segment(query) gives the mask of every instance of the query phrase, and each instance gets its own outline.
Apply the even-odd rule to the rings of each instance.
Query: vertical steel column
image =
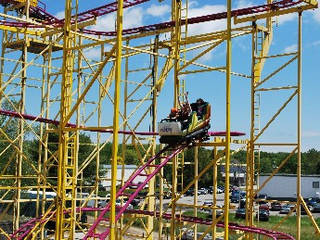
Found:
[[[23,153],[24,139],[24,121],[22,118],[19,122],[19,136],[18,140],[19,148],[19,152],[17,152],[16,161],[16,186],[17,186],[14,207],[15,212],[14,221],[14,229],[16,230],[19,228],[21,211],[20,212],[21,204],[20,206],[21,200],[21,193],[22,177],[23,173],[22,171],[23,157],[21,153]],[[26,32],[24,35],[24,44],[22,50],[22,58],[21,62],[22,62],[21,80],[20,87],[21,87],[20,92],[20,100],[18,108],[20,113],[24,113],[25,109],[25,98],[26,86],[27,72],[26,63],[28,62],[27,58],[28,52],[27,46],[28,40],[28,35]],[[26,19],[29,20],[29,14],[30,0],[25,1],[26,15]]]
[[[122,45],[122,39],[123,17],[123,0],[118,0],[117,21],[117,25],[116,54],[116,58],[115,81],[114,100],[113,133],[112,155],[111,184],[111,197],[110,202],[111,200],[110,219],[110,240],[115,240],[116,238],[116,207],[115,203],[116,199],[117,170],[118,148],[118,141],[119,119],[120,92],[121,72]]]
[[[174,105],[175,109],[178,105],[178,102],[180,86],[179,76],[180,60],[180,51],[181,31],[181,0],[174,0],[176,1],[174,7],[174,19],[175,23],[174,40],[175,51],[174,70]]]
[[[173,13],[173,19],[175,22],[175,26],[172,38],[174,49],[174,105],[175,109],[178,105],[178,103],[179,91],[180,87],[178,75],[179,75],[179,70],[180,48],[180,38],[181,30],[180,25],[181,1],[179,0],[174,0],[172,1]],[[172,198],[175,200],[172,202],[171,211],[172,216],[175,216],[176,212],[176,203],[177,179],[177,174],[178,160],[177,156],[173,158],[172,171]],[[175,239],[175,233],[176,227],[175,220],[173,217],[171,220],[171,227],[170,229],[171,239]]]
[[[159,208],[159,222],[158,239],[162,239],[163,229],[164,223],[163,225],[163,220],[162,216],[163,212],[163,193],[164,195],[163,188],[164,184],[163,184],[164,168],[161,168],[160,173],[160,183],[159,188],[160,186],[160,191]],[[160,144],[160,148],[161,150],[161,146]]]
[[[217,162],[217,155],[218,153],[216,145],[213,149],[213,157],[214,161],[213,168],[213,194],[212,192],[213,198],[213,204],[214,208],[212,210],[212,221],[215,221],[216,217],[216,213],[217,195],[217,179],[218,175]],[[216,224],[214,224],[212,228],[212,233],[213,239],[216,239],[216,235],[217,233],[216,228],[217,230]]]
[[[61,95],[61,100],[60,109],[61,119],[58,131],[59,131],[59,160],[58,169],[57,192],[57,197],[56,202],[57,206],[57,210],[55,239],[64,239],[64,227],[65,223],[64,218],[64,211],[66,207],[66,174],[66,167],[68,155],[68,142],[69,134],[65,129],[66,123],[67,125],[66,118],[70,111],[71,100],[72,92],[72,83],[73,63],[73,59],[72,52],[70,49],[72,43],[71,28],[71,22],[72,0],[65,0],[65,17],[64,32],[63,55],[62,72]],[[69,233],[69,237],[73,238],[73,232]]]
[[[296,239],[299,240],[301,239],[301,197],[302,199],[301,190],[301,108],[302,100],[301,102],[302,86],[302,12],[299,12],[298,25],[298,64],[297,81],[298,79],[297,87],[298,85],[297,92],[297,126],[297,180],[297,220],[296,218],[297,224],[297,232]]]
[[[125,73],[124,90],[123,105],[124,103],[123,110],[123,118],[127,120],[128,91],[129,68],[129,48],[126,48],[125,51],[126,58],[125,59]],[[122,142],[122,150],[121,148],[122,155],[122,159],[121,178],[121,186],[123,186],[125,182],[124,183],[125,170],[126,150],[127,137],[123,137]],[[123,229],[123,217],[121,217],[120,222],[120,229]],[[126,131],[127,123],[127,121],[123,126],[123,131]],[[123,235],[120,233],[119,239],[121,240],[123,239]],[[129,40],[126,40],[126,46],[129,46]],[[121,205],[123,205],[123,199],[121,199]]]
[[[252,61],[251,92],[251,122],[250,137],[250,141],[247,147],[247,170],[248,168],[247,176],[248,181],[247,184],[249,191],[247,194],[249,197],[247,203],[248,208],[246,211],[247,216],[246,217],[247,223],[249,226],[253,226],[253,217],[254,205],[253,201],[254,189],[253,190],[254,182],[254,175],[255,167],[254,151],[255,125],[255,112],[254,110],[255,106],[254,102],[255,98],[255,85],[258,78],[259,80],[259,76],[255,76],[257,75],[256,67],[257,69],[256,60],[256,41],[257,31],[256,22],[253,22],[252,37]],[[252,239],[253,235],[251,234],[246,234],[249,235],[249,239]]]
[[[200,147],[196,146],[194,148],[194,176],[197,177],[199,172],[199,153],[199,148]],[[196,217],[199,215],[197,214],[198,208],[194,206],[196,206],[198,205],[198,179],[196,179],[194,186],[194,201],[193,199],[194,209],[194,217]],[[196,222],[194,225],[194,240],[197,240],[198,225]]]
[[[230,164],[230,118],[231,120],[230,112],[231,78],[231,56],[232,52],[231,33],[231,13],[232,5],[231,7],[232,0],[227,0],[227,46],[226,69],[226,133],[225,154],[226,158],[225,159],[225,196],[224,202],[225,206],[225,215],[224,219],[225,229],[224,239],[227,240],[229,239],[229,231],[228,227],[229,223],[229,215],[228,217],[229,209],[229,192],[230,180],[229,178]]]
[[[45,118],[49,119],[50,111],[49,113],[50,105],[50,97],[51,91],[50,78],[52,71],[52,37],[50,37],[50,43],[47,56],[46,56],[48,61],[47,66],[48,69],[45,81],[46,90],[45,95],[45,99],[43,99],[45,107],[45,115],[44,113]],[[43,147],[44,151],[43,156],[43,162],[42,171],[44,176],[47,176],[48,170],[48,138],[49,134],[48,132],[49,128],[49,124],[45,123],[45,129],[43,141],[44,145]],[[46,209],[46,198],[44,197],[42,200],[42,204],[41,215],[45,213]],[[43,196],[45,196],[46,190],[47,182],[46,178],[43,182],[43,186],[42,190]],[[41,179],[39,175],[39,183]],[[41,235],[44,235],[43,231],[42,231]],[[39,152],[40,156],[41,152]]]
[[[100,157],[101,145],[100,147],[101,141],[101,133],[99,132],[97,132],[97,147],[96,166],[96,174],[95,179],[96,177],[96,182],[99,183],[100,179]],[[99,90],[98,109],[98,117],[97,121],[98,127],[101,127],[102,116],[101,111],[102,113],[102,104],[104,92],[103,88],[100,83],[99,86]],[[101,45],[100,54],[100,61],[103,62],[104,54],[104,45]],[[99,196],[99,184],[96,184],[95,187],[95,195],[98,196]],[[95,211],[94,216],[95,220],[98,216],[98,212],[96,211]],[[95,200],[95,207],[98,207],[98,200]],[[100,76],[100,82],[102,82],[103,78],[102,73]]]
[[[0,88],[2,88],[3,80],[4,66],[5,62],[4,58],[5,54],[5,44],[8,40],[8,33],[7,31],[3,31],[2,34],[2,40],[1,51],[0,68]],[[1,91],[0,94],[0,107],[2,107],[3,95]],[[4,14],[7,14],[7,8],[4,8]],[[6,19],[5,17],[4,20]]]
[[[153,90],[152,97],[152,105],[151,109],[152,119],[152,132],[156,132],[157,120],[157,94],[158,96],[157,90],[155,86],[158,78],[157,79],[158,73],[158,54],[159,42],[159,38],[160,37],[156,36],[153,49],[153,53],[155,53],[153,56],[154,58],[152,70],[152,86]],[[155,211],[155,177],[149,181],[148,186],[149,199],[148,200],[148,211],[153,212]],[[153,216],[148,216],[147,219],[147,238],[148,240],[152,240],[153,236],[152,232],[154,228]],[[152,141],[152,155],[153,157],[156,153],[156,138],[157,137],[153,136]],[[150,171],[152,170],[151,168]]]

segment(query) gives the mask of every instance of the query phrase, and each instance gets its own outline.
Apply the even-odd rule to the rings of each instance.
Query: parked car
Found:
[[[231,203],[239,203],[239,202],[241,199],[245,199],[246,195],[246,193],[245,192],[235,191],[234,191],[231,196]]]
[[[117,207],[121,206],[121,201],[122,200],[118,199],[116,201],[116,206],[119,206]],[[129,210],[133,209],[133,205],[130,203],[127,208]],[[126,201],[123,201],[123,205],[125,205]]]
[[[256,216],[256,218],[260,220],[261,221],[268,221],[269,219],[269,211],[267,210],[261,209],[263,210],[259,210],[259,215],[257,211]]]
[[[259,206],[259,210],[264,210],[269,211],[270,209],[268,204],[262,204]]]
[[[164,191],[163,198],[166,199],[170,199],[172,197],[172,193],[169,191],[165,192]]]
[[[211,201],[204,201],[204,204],[202,205],[208,206],[212,206],[213,204],[213,202]]]
[[[200,188],[198,191],[199,196],[200,195],[204,195],[208,193],[207,189],[203,188]]]
[[[224,192],[222,189],[218,188],[217,189],[217,194],[220,194]]]
[[[218,185],[217,188],[220,189],[223,193],[225,191],[224,186],[222,186]]]
[[[286,204],[282,206],[279,213],[282,214],[288,214],[289,213],[291,209],[291,205],[287,204]]]
[[[301,205],[300,209],[301,207],[301,215],[307,215],[306,209],[304,208],[302,204]],[[311,209],[309,208],[311,207],[307,206],[309,210]]]
[[[320,203],[316,203],[312,208],[311,206],[311,211],[315,213],[320,212]]]
[[[194,194],[194,189],[188,189],[185,194],[185,196],[193,196]]]
[[[274,211],[280,211],[282,206],[280,202],[272,202],[271,205],[271,209],[269,210]]]
[[[106,206],[108,201],[106,200],[101,200],[99,201],[98,202],[98,207],[101,208]]]
[[[138,206],[140,202],[141,201],[137,199],[133,199],[131,203],[132,206]]]
[[[267,202],[266,201],[268,196],[266,195],[268,194],[260,194],[254,198],[258,200],[256,201],[260,204],[266,204]]]
[[[244,208],[239,208],[236,210],[235,217],[236,218],[240,218],[245,219],[246,215],[246,209]]]
[[[320,199],[318,198],[314,198],[316,197],[312,198],[308,198],[306,202],[307,206],[308,206],[310,207],[308,208],[312,210],[314,206],[318,203],[320,203]]]
[[[219,216],[223,215],[223,211],[224,212],[222,208],[224,207],[220,205],[215,206],[219,208],[220,209],[216,209],[216,218],[221,217]],[[211,210],[209,215],[208,218],[212,218],[212,212],[214,211]]]

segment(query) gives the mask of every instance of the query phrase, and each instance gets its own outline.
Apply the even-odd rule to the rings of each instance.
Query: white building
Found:
[[[263,194],[267,194],[269,198],[276,199],[296,199],[297,189],[297,175],[293,174],[278,174],[271,178],[271,180],[263,187],[259,193]],[[301,193],[304,198],[315,197],[319,197],[320,193],[320,175],[301,175]],[[259,180],[259,187],[263,184],[270,175],[260,175]]]
[[[111,186],[111,165],[104,165],[102,166],[103,178],[106,179],[101,182],[102,186],[109,190]],[[124,165],[124,181],[126,182],[135,171],[137,170],[138,166],[134,165]],[[122,165],[118,165],[117,170],[117,179],[119,185],[121,183],[122,175]],[[144,182],[146,178],[145,176],[137,176],[133,182],[134,184],[138,184],[140,182]]]

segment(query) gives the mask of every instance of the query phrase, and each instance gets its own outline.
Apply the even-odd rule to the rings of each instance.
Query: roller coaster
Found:
[[[159,223],[158,237],[163,239],[164,219],[169,223],[165,228],[170,229],[170,239],[181,239],[177,232],[185,223],[192,224],[195,234],[199,225],[208,226],[206,232],[211,231],[214,240],[218,235],[216,228],[223,229],[224,240],[229,239],[229,230],[241,232],[241,239],[253,239],[257,236],[264,236],[271,239],[301,239],[300,208],[305,205],[300,193],[301,158],[297,157],[297,232],[295,237],[278,229],[268,230],[256,226],[254,222],[254,197],[261,189],[254,189],[260,145],[295,146],[289,156],[299,155],[301,151],[301,64],[301,19],[303,11],[318,8],[316,0],[266,0],[264,4],[234,9],[231,0],[227,0],[226,11],[193,17],[188,17],[189,0],[172,0],[170,20],[137,27],[123,28],[123,10],[153,2],[149,0],[119,0],[80,12],[79,1],[65,0],[65,17],[61,19],[50,13],[45,3],[37,0],[0,0],[4,10],[0,22],[3,37],[0,64],[0,114],[2,119],[0,132],[4,143],[1,156],[10,148],[12,153],[0,174],[0,198],[5,206],[0,218],[12,212],[12,231],[5,231],[0,224],[0,238],[21,240],[26,239],[46,239],[45,227],[48,222],[55,222],[55,239],[75,239],[76,228],[80,226],[83,239],[116,239],[116,233],[123,239],[126,224],[123,220],[127,215],[142,221],[146,234],[140,238],[152,239],[155,219]],[[226,127],[225,131],[210,131],[211,106],[209,102],[193,103],[185,116],[181,109],[178,115],[171,114],[157,123],[157,101],[172,69],[174,80],[173,109],[177,109],[180,101],[184,98],[187,86],[184,80],[188,75],[206,72],[217,72],[225,74],[226,80]],[[222,162],[225,166],[225,180],[224,216],[204,219],[197,216],[198,204],[196,198],[190,207],[194,209],[194,217],[178,213],[178,200],[193,184],[197,189],[199,178],[213,168],[213,190],[217,187],[217,165]],[[247,150],[246,203],[246,225],[229,223],[230,156],[241,149]],[[241,132],[231,131],[230,91],[231,75],[251,79],[251,130],[248,140],[234,139],[245,134]],[[295,144],[281,143],[261,143],[259,138],[295,96],[297,100],[298,137]],[[298,13],[298,51],[291,53],[269,55],[274,30],[272,18],[293,13]],[[231,72],[231,43],[233,38],[251,35],[252,49],[251,75]],[[260,91],[296,89],[265,126],[260,130]],[[106,133],[112,137],[112,176],[109,180],[111,187],[111,198],[104,207],[98,207],[99,190],[103,177],[99,175],[102,149],[109,140],[105,140]],[[265,88],[261,86],[294,61],[298,59],[297,84],[293,87]],[[124,166],[126,158],[125,148],[130,139],[141,163],[131,176],[125,180],[123,170],[121,180],[117,179],[116,173],[119,162]],[[169,166],[172,171],[170,210],[163,211],[163,191],[157,209],[154,199],[155,179],[159,178],[161,192],[166,181],[163,172]],[[21,205],[28,200],[23,198],[21,193],[29,188],[37,191],[36,216],[22,223]],[[211,66],[198,62],[200,58],[224,43],[226,48],[226,67]],[[189,26],[225,19],[226,25],[224,30],[196,35],[189,35]],[[39,143],[38,163],[31,163],[25,153],[25,130],[30,131]],[[95,148],[80,165],[78,153],[81,147],[79,133],[86,132],[92,137],[96,133],[94,142]],[[101,31],[93,29],[97,19],[112,13],[117,13],[116,31]],[[269,58],[293,57],[264,78],[262,73],[265,63]],[[213,148],[213,160],[198,173],[199,161],[197,151],[199,147]],[[41,89],[40,113],[36,113],[35,106],[27,106],[26,89]],[[86,191],[82,172],[95,159],[96,174],[94,182]],[[141,53],[149,56],[150,66],[130,70],[130,59]],[[129,206],[147,186],[148,196],[145,201],[149,209],[128,209]],[[90,196],[84,200],[94,199],[95,207],[79,206],[76,192],[89,191]],[[40,198],[40,192],[54,191],[57,196],[49,208],[43,206],[47,199]],[[191,183],[185,184],[183,173],[188,164],[194,164],[195,172]],[[100,46],[100,60],[90,60],[85,56],[84,51]],[[93,219],[84,230],[79,224],[81,214],[90,213]],[[184,152],[189,148],[194,148],[194,163],[184,163]],[[5,131],[12,123],[17,124],[17,136],[12,136]],[[42,76],[40,80],[32,75],[35,67],[41,67]],[[140,78],[147,71],[147,76],[142,80],[132,80],[129,75],[138,73]],[[123,111],[120,111],[120,95],[121,83],[124,91]],[[105,111],[107,104],[103,103],[107,98],[113,109],[113,115]],[[311,213],[307,211],[318,236],[320,231]],[[130,41],[147,38],[150,43],[135,43],[130,46]],[[119,142],[118,135],[122,135],[122,156],[118,153]],[[56,143],[48,141],[52,133],[59,135]],[[9,59],[15,51],[21,52],[21,58]],[[156,153],[157,137],[164,146]],[[191,57],[186,53],[208,47]],[[116,207],[115,200],[125,198],[126,202]],[[160,40],[159,35],[168,33],[170,39]],[[243,146],[231,152],[231,144]],[[113,121],[104,121],[103,116],[113,117]],[[24,163],[31,165],[31,170],[25,171]],[[37,54],[32,60],[28,59],[28,53]],[[114,81],[114,97],[109,95]],[[213,196],[214,208],[217,203],[216,192]],[[133,116],[137,111],[141,119],[136,120]],[[149,131],[144,131],[143,125],[149,124]],[[53,168],[56,173],[52,178],[49,173]],[[30,179],[34,180],[36,187],[29,184]],[[10,105],[9,109],[4,108],[4,101]],[[147,100],[151,102],[150,106],[143,105]],[[9,171],[13,163],[14,174]],[[137,104],[129,111],[131,103]],[[121,67],[126,68],[122,77]],[[37,62],[41,55],[43,63]],[[88,126],[94,121],[96,126]],[[51,148],[55,143],[58,149]],[[143,181],[135,182],[142,177]]]

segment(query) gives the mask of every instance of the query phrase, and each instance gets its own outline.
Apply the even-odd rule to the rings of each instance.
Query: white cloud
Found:
[[[168,5],[157,5],[153,4],[145,11],[149,14],[156,17],[162,16],[170,12],[171,10],[170,11],[170,6]]]
[[[137,27],[143,25],[143,10],[140,6],[135,8],[125,9],[124,12],[123,27],[124,29]],[[99,18],[98,17],[97,24],[91,28],[96,30],[103,31],[113,31],[115,30],[116,20],[116,13],[112,13],[114,14],[109,14]]]
[[[139,8],[126,9],[126,11],[124,11],[124,29],[129,28],[137,27],[143,25],[143,14],[144,12],[142,8],[141,7],[137,7]]]
[[[85,50],[84,53],[85,57],[91,59],[100,59],[101,55],[101,51],[100,48],[90,48],[92,49]]]
[[[87,49],[84,51],[84,55],[86,58],[91,59],[100,60],[101,56],[101,48],[99,47],[95,47],[93,48]],[[107,45],[105,45],[104,48],[104,53],[111,50],[111,46]]]
[[[219,20],[207,22],[191,25],[189,25],[189,35],[201,34],[220,30],[225,29],[226,25],[226,21],[224,18],[223,20]],[[204,5],[203,7],[199,8],[190,8],[188,14],[189,18],[200,16],[209,15],[209,14],[218,13],[226,11],[226,6],[224,5]]]
[[[246,0],[238,0],[237,3],[236,7],[237,9],[240,8],[244,8],[255,5],[250,1]]]
[[[277,18],[277,21],[280,25],[293,20],[297,18],[297,14],[295,13],[289,13],[291,14],[282,15]]]
[[[55,15],[56,18],[60,19],[64,19],[65,17],[65,11],[59,11],[61,12],[57,12]]]
[[[221,19],[223,20],[219,20],[201,23],[190,25],[188,27],[188,34],[189,36],[207,33],[213,32],[225,29],[226,27],[226,19]],[[208,15],[216,13],[225,12],[226,10],[226,6],[224,5],[206,5],[199,7],[195,4],[194,3],[192,8],[191,6],[188,13],[189,18],[201,16]],[[210,51],[210,52],[201,57],[198,61],[204,63],[209,61],[214,57],[212,56],[218,57],[219,54],[215,51],[215,55],[213,55],[214,51]],[[200,50],[197,50],[192,53],[191,53],[193,58],[194,57],[200,53]]]
[[[320,40],[314,42],[310,45],[315,46],[319,46],[320,44]]]
[[[320,8],[318,8],[313,11],[313,15],[314,19],[320,23]]]
[[[320,132],[314,131],[306,131],[302,133],[302,136],[307,138],[314,137],[320,137]]]
[[[285,48],[284,51],[285,53],[289,53],[292,52],[297,51],[297,44],[292,44],[294,45],[291,45]]]

